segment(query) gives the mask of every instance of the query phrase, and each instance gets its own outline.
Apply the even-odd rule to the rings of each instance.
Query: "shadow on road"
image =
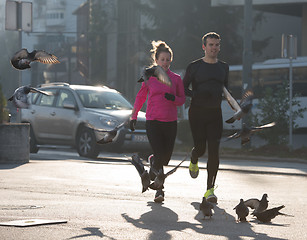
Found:
[[[87,239],[91,237],[97,237],[101,238],[106,237],[112,240],[114,239],[112,238],[111,238],[105,235],[101,232],[99,228],[91,227],[86,227],[88,228],[83,228],[83,230],[87,231],[90,233],[81,234],[83,235],[78,235],[74,237],[68,238],[71,239],[78,239],[83,238]]]
[[[210,219],[205,219],[199,209],[199,203],[197,202],[190,203],[198,212],[194,219],[200,223],[193,223],[182,221],[178,221],[178,214],[168,208],[163,206],[163,204],[159,204],[152,202],[148,202],[148,204],[151,208],[151,210],[141,215],[139,219],[134,219],[123,212],[122,217],[128,222],[132,224],[137,228],[145,229],[151,231],[147,239],[153,240],[157,239],[164,240],[168,240],[172,238],[170,231],[176,231],[180,232],[186,229],[190,229],[200,234],[217,236],[223,236],[232,240],[240,240],[244,237],[249,237],[254,239],[287,240],[280,238],[274,238],[262,233],[257,233],[253,231],[250,223],[237,223],[234,217],[226,212],[225,210],[216,206],[214,208],[214,216]]]
[[[2,170],[13,169],[23,165],[27,163],[23,163],[19,164],[18,163],[14,164],[8,164],[4,163],[6,164],[0,164],[0,170]]]
[[[202,212],[200,210],[194,218],[202,223],[202,228],[197,230],[200,233],[226,237],[232,240],[240,240],[246,237],[253,239],[258,239],[281,240],[285,240],[287,239],[269,237],[267,234],[257,233],[252,230],[252,226],[250,222],[237,222],[233,215],[227,213],[225,209],[219,208],[216,204],[214,207],[214,214],[212,219],[204,219]],[[198,211],[200,203],[196,202],[192,202],[191,205]],[[277,226],[287,226],[285,225],[274,225]]]
[[[152,202],[148,202],[148,206],[150,206],[151,210],[141,215],[140,219],[134,219],[130,217],[125,213],[122,214],[122,217],[126,219],[126,221],[134,225],[135,227],[150,230],[151,232],[147,239],[154,240],[158,239],[163,240],[167,240],[173,237],[167,232],[172,231],[181,231],[187,228],[195,228],[194,224],[186,222],[182,222],[178,221],[178,216],[175,212],[170,209],[163,206],[163,204],[159,204]]]

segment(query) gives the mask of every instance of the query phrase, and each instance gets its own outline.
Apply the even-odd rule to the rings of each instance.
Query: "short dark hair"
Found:
[[[205,34],[202,38],[202,44],[206,46],[206,42],[207,38],[212,38],[221,40],[220,35],[215,32],[209,32]]]

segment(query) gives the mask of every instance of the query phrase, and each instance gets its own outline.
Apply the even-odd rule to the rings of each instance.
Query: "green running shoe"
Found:
[[[214,190],[218,187],[213,187],[209,189],[208,189],[204,195],[204,196],[208,202],[215,203],[217,203],[217,198],[215,194],[214,195]]]
[[[199,170],[198,163],[194,164],[191,162],[190,161],[189,170],[190,176],[193,178],[197,178],[199,173]]]

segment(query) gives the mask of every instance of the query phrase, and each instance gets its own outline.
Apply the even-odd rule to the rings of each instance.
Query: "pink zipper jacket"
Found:
[[[167,73],[170,78],[172,82],[172,86],[170,87],[160,82],[154,77],[150,77],[147,82],[143,82],[141,88],[138,93],[135,100],[134,107],[132,113],[131,119],[137,119],[137,115],[140,110],[148,97],[146,113],[146,120],[156,120],[164,122],[169,122],[177,120],[177,106],[182,106],[185,102],[185,95],[184,91],[183,82],[181,76],[169,70],[168,69]],[[165,93],[169,93],[175,95],[175,101],[168,100],[164,97]]]

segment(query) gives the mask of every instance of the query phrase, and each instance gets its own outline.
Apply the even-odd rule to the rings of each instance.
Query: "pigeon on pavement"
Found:
[[[28,99],[28,95],[30,92],[35,93],[40,93],[46,95],[50,95],[48,92],[42,91],[32,87],[28,86],[21,86],[15,90],[13,95],[7,100],[12,101],[17,108],[28,108],[29,106]]]
[[[268,202],[267,198],[268,196],[265,192],[262,197],[261,200],[255,199],[257,198],[252,198],[245,201],[244,200],[244,204],[252,209],[254,209],[254,212],[252,214],[253,216],[255,212],[262,212],[267,209],[269,200]]]
[[[228,136],[225,141],[232,140],[230,139],[235,139],[241,137],[241,144],[243,145],[250,141],[250,139],[251,135],[255,132],[260,131],[266,128],[269,128],[275,126],[276,123],[274,122],[260,126],[254,127],[247,127],[245,123],[244,122],[241,130],[237,132],[232,135]]]
[[[248,217],[249,211],[247,207],[244,203],[243,199],[240,199],[240,203],[235,207],[234,206],[234,210],[236,210],[236,213],[238,217],[237,221],[240,222],[244,222],[248,221],[246,219],[247,215]]]
[[[235,112],[233,116],[230,119],[226,120],[226,123],[232,123],[236,120],[239,120],[245,115],[249,112],[252,107],[252,101],[254,97],[253,92],[250,90],[248,90],[244,93],[242,98],[239,104],[237,102],[231,95],[224,86],[223,89],[224,95],[227,100],[228,103]]]
[[[30,63],[34,61],[40,62],[46,64],[53,64],[60,63],[57,58],[57,57],[49,53],[48,53],[43,50],[34,50],[30,53],[24,48],[14,54],[14,55],[11,59],[11,63],[13,67],[19,70],[25,70],[23,69],[31,68]]]
[[[142,186],[142,193],[146,191],[148,188],[150,184],[150,180],[149,173],[145,169],[143,164],[142,161],[138,155],[134,154],[132,157],[131,163],[134,165],[138,172],[141,178]]]
[[[260,222],[267,223],[271,221],[274,218],[279,215],[292,216],[280,212],[278,211],[285,207],[283,204],[282,206],[281,206],[266,210],[262,212],[255,212],[254,215]]]
[[[206,217],[207,215],[210,219],[212,216],[212,209],[214,208],[213,204],[207,201],[205,197],[203,197],[202,202],[200,205],[200,209],[202,212],[204,216],[204,220]]]
[[[145,68],[144,73],[143,71],[143,76],[137,81],[140,82],[144,82],[148,81],[148,80],[151,76],[155,77],[162,83],[168,86],[171,86],[172,84],[172,83],[168,75],[162,67],[158,65],[156,65],[154,66],[149,68]]]

